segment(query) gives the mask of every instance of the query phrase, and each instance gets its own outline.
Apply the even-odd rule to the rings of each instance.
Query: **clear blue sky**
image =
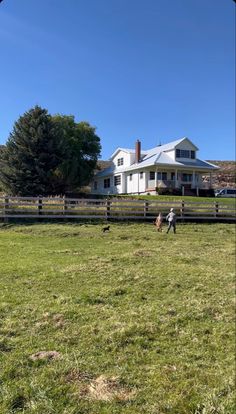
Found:
[[[151,148],[160,143],[164,143],[187,136],[201,149],[199,155],[201,159],[230,160],[235,159],[235,83],[234,79],[235,61],[234,47],[235,7],[233,0],[4,0],[0,5],[0,143],[5,144],[15,120],[28,109],[37,104],[48,109],[50,113],[74,114],[77,121],[86,120],[96,127],[102,146],[102,159],[107,159],[118,146],[132,148],[137,137],[141,140],[143,149]]]

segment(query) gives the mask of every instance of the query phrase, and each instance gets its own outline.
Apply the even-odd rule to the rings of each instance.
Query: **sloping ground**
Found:
[[[100,160],[97,162],[97,170],[100,171],[105,169],[111,166],[112,165],[112,161],[108,161]]]
[[[214,161],[210,160],[212,161],[207,161],[214,164],[220,167],[220,170],[216,171],[213,175],[213,187],[215,188],[228,187],[235,187],[236,179],[236,162],[234,161]]]

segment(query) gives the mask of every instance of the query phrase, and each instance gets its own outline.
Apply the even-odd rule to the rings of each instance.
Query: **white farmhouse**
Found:
[[[111,156],[112,165],[96,174],[93,179],[91,192],[94,194],[126,194],[157,193],[159,188],[177,189],[181,189],[183,194],[189,190],[194,190],[198,194],[199,189],[207,189],[211,188],[211,173],[219,167],[197,158],[197,154],[198,148],[186,137],[145,151],[141,149],[141,142],[137,140],[134,149],[118,148]],[[209,182],[203,182],[202,176],[210,176]]]

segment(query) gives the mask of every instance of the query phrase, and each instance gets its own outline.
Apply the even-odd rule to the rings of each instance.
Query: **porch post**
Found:
[[[192,188],[195,188],[196,187],[195,172],[194,170],[192,173]]]
[[[178,188],[178,172],[176,168],[175,171],[175,188]]]
[[[145,171],[145,192],[147,190],[148,186],[148,176],[149,172],[147,171]]]
[[[158,181],[157,176],[158,178],[158,169],[156,166],[155,179],[155,190],[158,186]]]
[[[127,193],[127,177],[126,173],[122,173],[121,176],[122,189],[122,193]]]
[[[212,188],[212,173],[210,171],[210,188]]]

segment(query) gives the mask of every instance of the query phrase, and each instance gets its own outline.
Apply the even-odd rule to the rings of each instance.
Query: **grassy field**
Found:
[[[235,206],[236,200],[235,198],[217,197],[203,197],[189,196],[157,195],[133,195],[131,198],[134,199],[148,200],[152,201],[157,201],[176,202],[181,202],[183,199],[186,203],[190,202],[199,203],[213,203],[217,202],[220,204],[225,204]],[[121,198],[130,198],[130,196],[131,195],[126,195],[128,196],[118,196]]]
[[[234,397],[234,321],[235,227],[231,224],[178,224],[176,235],[156,232],[153,224],[111,224],[110,233],[102,233],[102,224],[12,224],[0,226],[0,413],[55,414],[230,414],[235,412]]]

